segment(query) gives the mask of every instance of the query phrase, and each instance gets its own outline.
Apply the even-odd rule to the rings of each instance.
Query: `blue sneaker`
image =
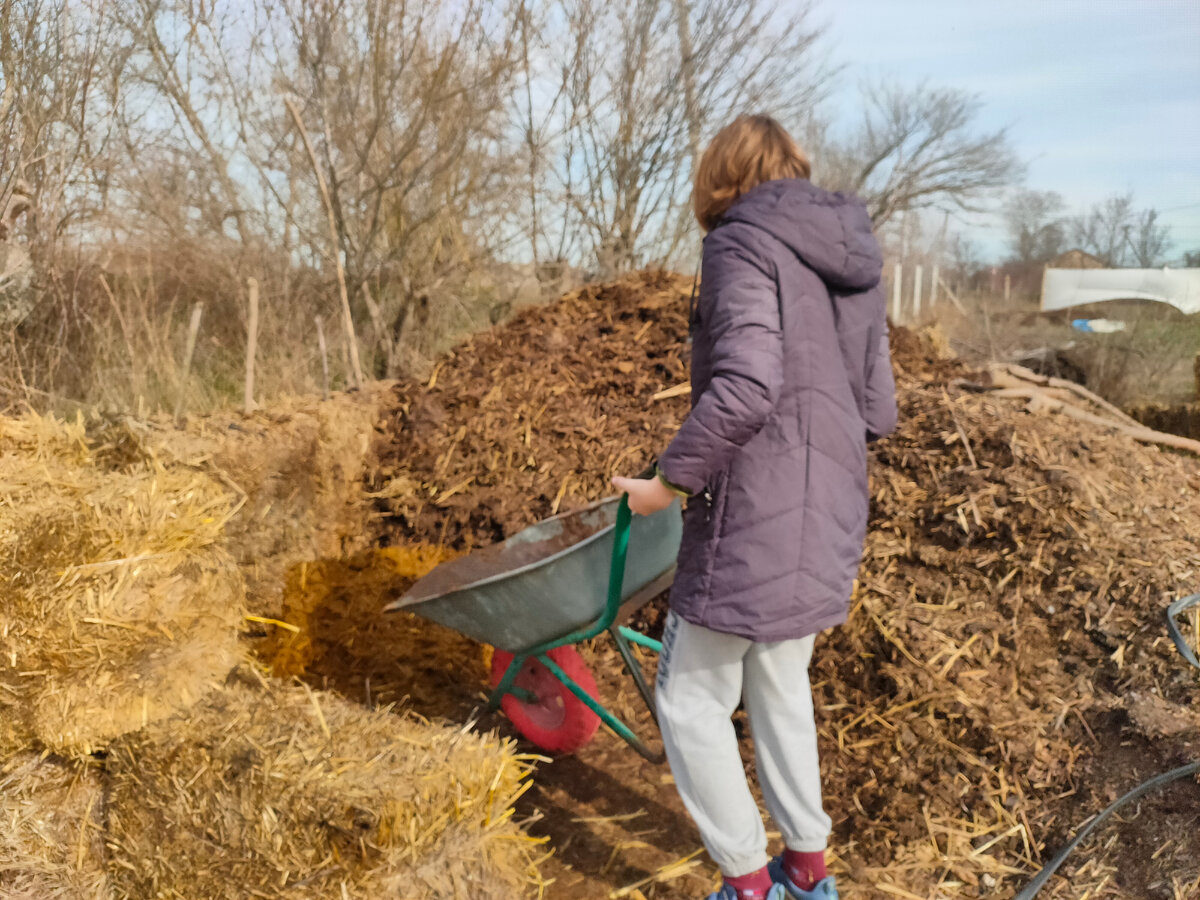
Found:
[[[806,891],[801,889],[787,878],[782,865],[782,857],[776,857],[768,864],[768,871],[776,887],[784,888],[784,892],[780,896],[780,900],[839,900],[834,876],[828,876],[820,881],[810,890]]]
[[[727,883],[717,892],[710,894],[706,900],[739,900],[737,890]],[[766,895],[764,900],[788,900],[788,895],[785,886],[780,883],[775,883]]]

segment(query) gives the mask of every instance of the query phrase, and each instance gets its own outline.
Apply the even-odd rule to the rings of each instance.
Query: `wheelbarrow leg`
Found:
[[[642,668],[632,653],[629,640],[624,636],[624,629],[613,626],[608,630],[618,649],[627,670],[630,674],[657,727],[658,722],[655,702],[643,674]]]
[[[514,685],[515,679],[529,657],[525,655],[516,655],[509,665],[499,683],[489,696],[488,707],[489,711],[494,711],[500,708],[503,697],[507,694],[511,694],[526,702],[531,702],[536,699],[529,691]]]
[[[602,722],[644,758],[657,765],[665,760],[665,753],[652,751],[619,719],[565,673],[552,659],[545,655],[539,655],[538,659],[574,694],[599,716]]]

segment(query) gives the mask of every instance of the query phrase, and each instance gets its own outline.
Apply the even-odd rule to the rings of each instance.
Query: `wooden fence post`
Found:
[[[913,315],[914,321],[918,319],[921,311],[922,297],[923,266],[919,264],[915,267],[913,294]]]
[[[938,298],[939,277],[940,273],[940,266],[936,264],[932,268],[931,283],[931,291],[929,303],[931,308],[936,305]]]
[[[896,324],[900,324],[902,307],[902,264],[898,262],[894,265],[893,282],[892,320]]]
[[[244,409],[246,413],[252,412],[255,407],[254,396],[255,364],[258,329],[259,307],[259,286],[256,278],[250,277],[247,282],[249,307],[244,396]]]
[[[319,314],[314,317],[316,326],[323,373],[323,399],[328,399],[330,390],[329,383],[329,374],[328,353],[322,318]]]
[[[182,414],[185,408],[187,385],[189,380],[191,367],[203,311],[203,302],[198,301],[193,305],[186,342],[177,402],[174,415],[178,419]]]

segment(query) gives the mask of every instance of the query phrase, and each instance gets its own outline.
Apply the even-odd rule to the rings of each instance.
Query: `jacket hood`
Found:
[[[762,183],[738,198],[723,217],[722,222],[740,222],[768,232],[792,251],[831,288],[860,292],[875,286],[881,280],[882,256],[865,204],[856,196],[826,191],[803,179],[783,179]]]

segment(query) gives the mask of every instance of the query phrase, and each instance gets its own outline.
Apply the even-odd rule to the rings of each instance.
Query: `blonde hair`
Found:
[[[693,193],[693,207],[698,222],[705,231],[711,230],[740,196],[763,182],[787,178],[809,178],[811,173],[810,161],[801,147],[774,118],[764,115],[742,115],[720,131],[705,150],[696,172]]]

